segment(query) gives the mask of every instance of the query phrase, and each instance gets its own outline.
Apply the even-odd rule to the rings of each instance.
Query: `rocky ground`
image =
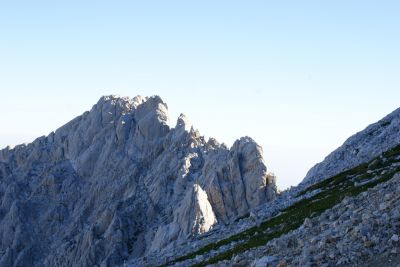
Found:
[[[213,266],[318,266],[333,266],[389,266],[398,263],[400,250],[400,172],[389,181],[379,185],[355,197],[347,198],[339,204],[317,217],[305,220],[301,227],[279,238],[273,240],[266,245],[235,256],[232,260],[219,263]]]

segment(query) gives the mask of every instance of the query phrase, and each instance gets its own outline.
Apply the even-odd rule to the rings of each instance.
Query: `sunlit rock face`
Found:
[[[246,214],[252,209],[275,198],[276,194],[275,180],[269,177],[262,156],[262,149],[249,137],[241,138],[229,149],[214,139],[206,140],[192,127],[185,115],[180,116],[175,127],[170,126],[167,106],[159,96],[147,97],[124,98],[113,96],[104,96],[90,110],[47,136],[38,138],[31,144],[18,146],[13,149],[7,148],[0,151],[0,266],[111,266],[120,265],[129,258],[143,256],[148,253],[184,242],[188,238],[208,231],[219,223],[228,224],[237,218]]]

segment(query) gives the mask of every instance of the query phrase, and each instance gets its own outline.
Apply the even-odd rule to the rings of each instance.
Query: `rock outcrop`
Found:
[[[301,185],[310,185],[327,178],[365,162],[369,161],[384,152],[400,144],[400,108],[399,108],[379,121],[369,126],[365,129],[347,139],[343,145],[330,154],[320,163],[311,168],[302,182]]]
[[[190,237],[209,231],[217,224],[228,224],[237,218],[243,216],[253,209],[275,198],[276,194],[275,179],[268,176],[261,149],[250,137],[240,138],[230,149],[213,139],[207,141],[191,125],[184,115],[180,115],[175,128],[170,127],[167,105],[158,97],[146,97],[124,98],[109,96],[101,98],[91,111],[86,112],[46,137],[40,137],[30,144],[0,150],[0,266],[113,266],[123,264],[128,258],[141,257],[153,252],[184,242]]]

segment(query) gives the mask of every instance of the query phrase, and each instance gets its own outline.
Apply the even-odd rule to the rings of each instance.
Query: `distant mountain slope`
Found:
[[[379,121],[369,126],[365,129],[347,139],[343,145],[331,153],[320,163],[311,168],[303,180],[301,184],[312,184],[325,179],[346,170],[354,167],[364,162],[369,161],[384,152],[400,144],[400,108],[399,108]]]
[[[212,139],[206,141],[189,123],[185,116],[181,114],[175,128],[170,128],[167,106],[159,97],[146,97],[124,98],[109,96],[100,99],[90,112],[86,112],[46,137],[40,137],[30,144],[0,150],[0,266],[120,266],[128,257],[135,258],[184,242],[190,237],[206,232],[222,222],[228,224],[237,218],[248,214],[250,210],[275,198],[276,192],[274,177],[268,175],[262,156],[261,148],[249,137],[241,138],[229,149]]]

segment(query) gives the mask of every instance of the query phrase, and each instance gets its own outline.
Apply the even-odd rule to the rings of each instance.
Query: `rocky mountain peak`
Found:
[[[274,199],[276,195],[275,181],[269,178],[260,147],[249,137],[238,140],[230,149],[211,138],[206,141],[183,114],[179,117],[175,128],[169,127],[168,107],[159,96],[130,98],[111,95],[102,97],[92,108],[49,135],[36,139],[33,143],[0,151],[0,266],[65,266],[78,265],[91,266],[95,265],[110,266],[121,265],[125,259],[144,256],[155,251],[161,251],[208,231],[218,224],[228,224],[257,207]]]

